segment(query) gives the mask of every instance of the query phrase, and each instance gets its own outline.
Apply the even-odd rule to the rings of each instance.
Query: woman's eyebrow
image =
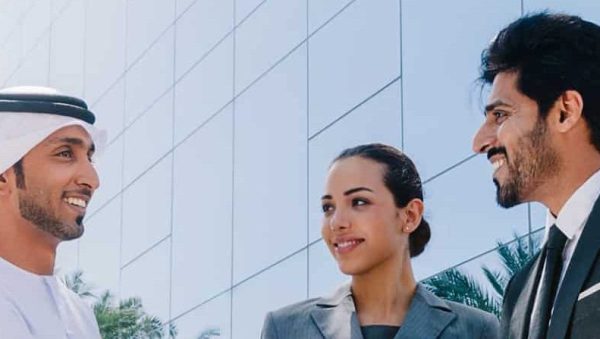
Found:
[[[366,187],[357,187],[348,190],[344,192],[344,195],[347,196],[357,192],[363,191],[367,191],[372,192],[374,191]],[[321,200],[325,200],[332,199],[332,196],[328,194],[321,196]]]
[[[345,194],[346,196],[360,191],[367,191],[372,192],[374,191],[370,189],[365,187],[356,187],[358,188],[353,188],[348,190],[344,192],[344,196]]]

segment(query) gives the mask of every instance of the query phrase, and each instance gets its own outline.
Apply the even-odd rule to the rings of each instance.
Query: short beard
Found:
[[[83,224],[83,216],[78,216],[75,221],[75,225],[69,225],[62,222],[53,216],[44,208],[31,199],[20,195],[19,198],[19,208],[21,216],[36,226],[41,230],[61,240],[71,240],[79,238],[83,233],[84,229]]]
[[[522,137],[517,146],[519,151],[513,152],[513,158],[511,162],[507,156],[506,163],[508,170],[508,178],[506,183],[502,185],[494,178],[494,182],[497,188],[497,203],[502,207],[509,208],[524,202],[524,195],[528,192],[535,190],[539,185],[559,172],[559,158],[555,151],[547,142],[545,120],[540,117],[536,123],[532,131]]]

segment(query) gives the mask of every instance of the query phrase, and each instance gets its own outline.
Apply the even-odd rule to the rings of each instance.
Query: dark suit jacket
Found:
[[[576,247],[557,295],[548,331],[547,338],[555,339],[568,338],[600,338],[600,283],[600,263],[599,259],[600,241],[600,199],[597,199]],[[539,278],[543,265],[539,253],[518,273],[513,277],[506,288],[501,319],[501,338],[524,339],[528,337],[529,322],[531,315]]]
[[[312,299],[295,304],[267,314],[262,333],[262,339],[303,339],[307,338],[344,339],[361,339],[362,335],[351,294],[350,285],[343,285],[332,297]],[[498,338],[498,320],[491,314],[460,304],[443,300],[435,296],[422,285],[418,285],[405,320],[394,339],[406,338],[425,339],[441,338],[446,339]]]

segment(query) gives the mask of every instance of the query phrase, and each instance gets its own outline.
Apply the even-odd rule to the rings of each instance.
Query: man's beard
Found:
[[[504,208],[509,208],[524,202],[524,196],[538,188],[546,180],[559,173],[559,163],[558,156],[547,140],[546,125],[543,118],[539,118],[531,132],[521,137],[516,148],[511,157],[512,161],[509,159],[505,149],[502,150],[506,158],[505,162],[507,167],[508,174],[505,183],[501,185],[496,178],[494,182],[497,188],[497,203]]]
[[[68,224],[60,220],[52,214],[48,207],[45,208],[44,205],[40,204],[32,197],[25,194],[19,194],[19,208],[21,216],[36,226],[41,230],[61,240],[70,240],[78,238],[82,235],[84,230],[83,223],[83,216],[78,216],[73,224]],[[50,206],[49,202],[46,206]]]

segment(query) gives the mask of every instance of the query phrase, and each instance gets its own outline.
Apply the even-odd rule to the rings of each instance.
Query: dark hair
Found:
[[[27,188],[25,186],[25,181],[23,165],[23,160],[22,158],[19,160],[12,166],[15,174],[16,180],[16,184],[17,188],[23,189]]]
[[[559,96],[567,90],[575,90],[580,93],[584,101],[583,115],[591,131],[591,141],[596,149],[600,150],[600,27],[577,16],[543,12],[522,17],[515,21],[502,30],[482,54],[480,80],[490,85],[499,72],[517,72],[517,86],[519,91],[537,103],[541,119],[545,118]]]
[[[344,150],[335,158],[334,162],[347,158],[358,156],[375,162],[384,165],[385,169],[383,176],[383,182],[392,194],[397,207],[404,207],[412,200],[416,198],[423,200],[423,193],[421,179],[414,164],[409,157],[394,147],[382,144],[375,143],[371,144],[361,145]],[[430,228],[428,223],[423,217],[417,229],[409,235],[409,251],[412,258],[422,253],[431,236]]]

